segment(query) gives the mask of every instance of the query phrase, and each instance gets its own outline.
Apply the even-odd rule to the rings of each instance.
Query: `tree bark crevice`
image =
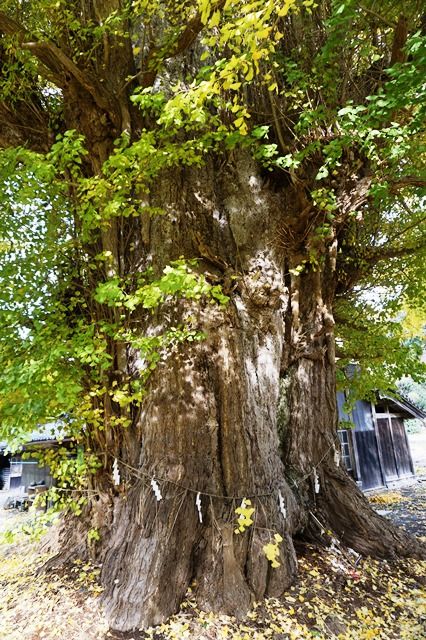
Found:
[[[334,269],[328,253],[315,269],[306,266],[291,283],[286,275],[286,249],[275,242],[276,221],[293,213],[288,195],[272,193],[260,180],[253,162],[245,158],[233,168],[233,182],[215,180],[212,165],[192,171],[184,169],[186,188],[182,193],[180,176],[163,176],[161,191],[151,190],[151,203],[166,212],[150,221],[149,246],[144,246],[156,273],[178,256],[193,258],[205,244],[220,263],[240,266],[241,285],[230,292],[230,302],[223,308],[204,302],[196,307],[186,300],[162,311],[176,327],[188,313],[197,318],[197,328],[207,335],[203,341],[179,347],[151,373],[147,398],[142,404],[136,423],[122,433],[115,431],[98,435],[107,451],[105,468],[93,485],[105,493],[106,501],[88,506],[89,517],[99,528],[102,541],[90,550],[102,565],[103,600],[112,628],[125,631],[160,623],[176,611],[191,585],[200,607],[243,617],[254,600],[283,594],[297,576],[297,561],[293,541],[294,536],[327,541],[314,518],[342,542],[361,552],[379,556],[423,554],[420,546],[372,511],[365,498],[334,460],[338,448],[332,303],[334,292]],[[252,499],[254,522],[244,533],[234,534],[238,519],[235,512],[243,497]],[[278,568],[272,569],[262,549],[280,533]],[[111,492],[109,475],[116,456],[123,481],[119,491]],[[157,312],[145,320],[147,333],[168,323]],[[298,292],[297,328],[292,325],[294,314],[288,313],[295,286]],[[157,502],[150,480],[157,482],[162,498]],[[196,503],[197,492],[201,501],[202,523]]]
[[[219,282],[230,299],[226,308],[203,301],[171,300],[152,312],[142,309],[138,318],[141,334],[156,335],[168,328],[184,326],[191,315],[193,326],[207,336],[204,341],[177,346],[159,363],[149,379],[146,396],[125,430],[114,426],[112,419],[122,411],[109,395],[92,400],[94,409],[104,409],[103,429],[87,428],[85,444],[100,457],[102,466],[91,479],[87,505],[79,522],[67,516],[59,535],[60,553],[47,566],[71,561],[75,555],[89,553],[102,565],[103,600],[112,628],[127,631],[160,623],[177,610],[190,585],[201,607],[243,617],[254,599],[281,595],[298,575],[294,536],[328,539],[318,529],[322,526],[356,551],[381,557],[425,554],[421,545],[374,512],[363,495],[334,460],[338,449],[333,308],[338,284],[346,292],[362,274],[361,260],[341,266],[338,260],[352,212],[366,207],[372,179],[360,150],[343,151],[330,166],[329,181],[319,182],[319,169],[337,136],[305,124],[296,135],[300,96],[284,118],[277,112],[275,98],[265,109],[278,127],[269,140],[306,145],[306,156],[297,170],[275,172],[269,179],[242,145],[230,153],[210,154],[202,167],[176,165],[152,178],[139,177],[146,191],[139,216],[109,218],[86,251],[87,263],[101,251],[112,253],[112,269],[103,268],[95,275],[135,279],[149,267],[157,278],[174,259],[199,260],[195,269],[209,281]],[[18,44],[40,62],[40,73],[62,90],[61,131],[74,130],[84,138],[88,153],[83,159],[82,175],[100,178],[123,130],[136,141],[144,125],[158,136],[158,153],[186,138],[187,130],[162,129],[154,106],[149,126],[129,98],[133,87],[152,87],[165,61],[190,49],[204,26],[198,13],[181,26],[161,22],[159,42],[151,42],[151,16],[147,17],[147,38],[136,67],[131,28],[121,16],[117,28],[104,29],[90,53],[70,33],[62,33],[62,42],[30,38],[26,29],[0,10],[0,33],[15,36]],[[40,88],[39,103],[15,99],[13,107],[0,103],[2,146],[23,144],[45,154],[53,144],[50,117]],[[319,38],[318,13],[298,12],[283,20],[283,51],[288,57],[310,27],[307,51],[314,61],[323,49],[326,29]],[[106,351],[112,360],[110,379],[138,378],[146,373],[138,350],[110,337]],[[120,0],[88,1],[76,9],[80,26],[103,26],[107,17],[122,8]],[[337,111],[352,96],[365,98],[366,86],[351,88],[348,74],[340,79],[338,105],[307,87],[313,115],[318,105]],[[272,92],[247,80],[248,113],[254,122],[259,102],[270,103]],[[236,535],[237,508],[249,497],[255,510],[251,527]],[[370,254],[370,265],[414,251],[412,247],[376,247]],[[120,321],[120,311],[91,301],[94,310],[83,319],[100,324],[106,319]],[[263,550],[277,532],[282,538],[278,550],[279,567],[272,569]],[[425,183],[415,175],[399,178],[389,178],[390,193]],[[401,58],[407,25],[402,17],[396,30],[393,61]],[[157,87],[166,96],[176,78],[168,70]],[[78,207],[79,192],[68,174],[70,205]],[[112,466],[115,459],[120,468],[121,486],[112,484]],[[320,189],[337,197],[331,203],[316,203]],[[86,531],[97,528],[101,540],[89,545]],[[98,285],[89,275],[89,300]],[[173,27],[174,37],[163,43],[164,32]],[[317,137],[317,151],[309,157],[308,149]],[[199,122],[192,132],[189,118],[188,136],[197,135]],[[226,3],[220,0],[212,8],[218,12]],[[190,72],[195,79],[202,60]],[[343,73],[343,58],[335,67]],[[150,216],[149,207],[163,215]],[[202,521],[196,502],[199,493]]]

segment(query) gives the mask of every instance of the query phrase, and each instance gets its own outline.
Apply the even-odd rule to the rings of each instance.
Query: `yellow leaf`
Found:
[[[215,11],[211,17],[209,21],[208,26],[211,28],[213,28],[219,25],[220,19],[220,13],[219,11]]]
[[[285,16],[288,12],[290,8],[295,2],[295,0],[285,0],[284,4],[283,5],[280,9],[278,9],[277,13],[279,17]]]
[[[267,28],[265,28],[257,32],[256,35],[258,39],[264,39],[268,38],[271,28],[269,27]]]

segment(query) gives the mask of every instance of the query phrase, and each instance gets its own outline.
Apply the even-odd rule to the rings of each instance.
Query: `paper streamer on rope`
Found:
[[[112,474],[113,482],[115,486],[121,485],[120,484],[121,480],[120,478],[120,474],[118,466],[118,462],[116,458],[115,458],[113,463]]]
[[[201,499],[200,492],[198,492],[196,496],[196,505],[198,512],[199,520],[201,524],[203,521],[202,511],[201,506]]]
[[[340,454],[339,450],[335,447],[334,448],[334,461],[337,467],[341,466],[340,465]]]
[[[284,499],[280,491],[278,492],[279,502],[279,508],[282,515],[285,520],[287,516],[287,513]]]
[[[155,495],[157,501],[160,501],[162,498],[162,496],[159,485],[158,484],[154,478],[152,478],[150,483],[153,491]]]
[[[318,494],[320,490],[320,484],[318,474],[315,468],[313,472],[314,474],[314,490],[316,494]]]

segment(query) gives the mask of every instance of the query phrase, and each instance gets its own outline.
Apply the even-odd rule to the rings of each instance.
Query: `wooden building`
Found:
[[[26,491],[30,485],[43,483],[51,487],[52,480],[48,466],[40,465],[37,460],[27,455],[23,456],[24,452],[28,453],[34,450],[50,447],[58,447],[58,441],[67,446],[69,439],[64,436],[62,424],[58,422],[45,425],[30,435],[27,442],[22,446],[20,451],[12,454],[8,452],[7,442],[0,442],[0,489],[13,491],[18,490]]]
[[[341,444],[342,461],[348,471],[364,490],[388,486],[395,482],[414,475],[414,469],[408,442],[404,421],[408,419],[425,419],[426,415],[423,411],[404,399],[378,396],[375,403],[364,401],[357,401],[350,414],[346,413],[343,407],[345,400],[344,392],[338,392],[337,399],[341,426],[351,422],[354,428],[340,428],[338,433]]]

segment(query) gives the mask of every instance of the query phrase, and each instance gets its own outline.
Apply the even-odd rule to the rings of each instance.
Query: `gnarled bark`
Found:
[[[337,448],[333,316],[337,245],[350,213],[365,205],[370,184],[365,158],[355,158],[356,152],[341,156],[342,172],[334,178],[337,210],[331,224],[324,208],[314,203],[315,178],[322,161],[309,156],[298,172],[271,174],[271,184],[262,178],[256,165],[238,148],[230,156],[209,159],[203,169],[177,167],[151,184],[150,205],[164,209],[163,215],[151,218],[143,211],[139,218],[109,217],[87,251],[89,257],[108,250],[113,258],[110,275],[132,276],[150,266],[157,273],[178,257],[199,259],[199,269],[210,282],[221,284],[230,301],[226,308],[180,302],[141,319],[141,331],[154,332],[190,321],[207,335],[203,342],[178,348],[152,374],[147,397],[127,429],[112,428],[106,419],[103,431],[87,429],[87,442],[105,463],[93,480],[89,501],[79,528],[66,520],[61,539],[62,552],[55,561],[67,560],[86,546],[85,527],[99,529],[102,538],[88,549],[103,564],[104,604],[112,626],[123,631],[160,622],[177,609],[189,585],[195,580],[197,598],[203,607],[243,616],[253,598],[280,594],[290,585],[298,570],[292,539],[296,534],[320,538],[322,526],[362,553],[421,555],[420,546],[372,511],[362,494],[334,461]],[[203,25],[196,15],[166,47],[153,41],[142,54],[145,63],[137,70],[131,45],[132,29],[124,22],[118,31],[107,31],[91,52],[73,51],[73,37],[66,30],[56,43],[27,35],[27,29],[0,11],[0,33],[10,35],[40,63],[40,72],[61,89],[64,101],[59,130],[74,129],[84,136],[88,154],[83,158],[85,175],[98,176],[124,130],[135,141],[146,124],[129,99],[134,81],[149,87],[165,61],[191,47]],[[49,115],[39,99],[32,107],[17,98],[12,107],[0,102],[0,146],[24,144],[43,152],[52,146]],[[292,148],[299,105],[281,113],[262,84],[247,87],[253,103],[247,106],[262,124],[272,121],[283,152]],[[294,14],[285,22],[284,57],[309,33],[307,47],[313,62],[323,46],[316,15],[329,13],[325,5],[316,13]],[[111,378],[131,376],[140,366],[138,354],[110,340]],[[83,22],[100,24],[122,4],[117,0],[97,3],[88,0],[75,10]],[[243,533],[235,535],[236,510],[243,498],[250,498],[255,509],[254,524]],[[262,550],[277,532],[282,536],[278,568],[272,570]],[[363,96],[371,91],[353,76],[351,92]],[[110,478],[114,459],[120,468],[121,482],[117,489]],[[321,91],[314,89],[311,104],[324,106]],[[335,104],[343,105],[352,94],[343,89]],[[329,142],[331,133],[318,124],[318,135]],[[162,498],[157,502],[151,481],[157,482]],[[345,281],[350,287],[360,274],[351,272]],[[80,197],[70,180],[70,200]],[[104,319],[97,308],[93,310],[95,323]],[[196,505],[197,494],[201,500],[202,522]],[[107,406],[106,418],[119,408]],[[33,111],[38,119],[31,129]]]
[[[151,380],[149,399],[143,408],[133,441],[118,456],[132,459],[133,474],[125,467],[121,469],[130,486],[127,495],[113,499],[111,531],[102,554],[104,575],[109,577],[105,598],[114,628],[125,629],[159,622],[176,609],[191,581],[196,579],[198,598],[203,607],[243,615],[253,599],[282,593],[295,577],[296,561],[290,533],[298,526],[299,510],[286,480],[280,455],[276,423],[283,335],[282,306],[287,303],[280,252],[273,247],[273,216],[278,214],[281,205],[268,190],[263,190],[253,165],[246,160],[235,172],[231,183],[224,171],[213,187],[212,168],[185,176],[185,189],[176,179],[166,186],[169,202],[164,215],[151,223],[150,242],[164,251],[153,259],[163,265],[185,251],[187,257],[197,257],[205,245],[210,251],[200,262],[212,277],[225,278],[218,265],[235,276],[236,289],[224,310],[208,304],[203,310],[192,310],[207,338],[200,344],[182,349],[159,365]],[[255,512],[253,529],[241,536],[233,534],[237,518],[235,511],[244,497],[251,499]],[[280,569],[271,570],[262,549],[276,533],[282,534]],[[149,480],[155,477],[164,498],[157,504]],[[195,499],[199,491],[204,519],[200,524]],[[285,502],[288,515],[285,519],[279,509],[279,492]],[[128,607],[129,600],[142,606]],[[259,228],[260,216],[265,224]]]
[[[150,331],[168,322],[177,325],[190,315],[207,336],[202,342],[181,347],[160,363],[152,376],[148,396],[137,419],[129,429],[108,435],[105,469],[94,486],[104,497],[91,503],[90,518],[103,536],[91,551],[102,564],[103,599],[112,627],[123,631],[159,623],[177,609],[189,585],[193,583],[200,607],[243,616],[253,600],[267,595],[280,596],[296,577],[297,563],[292,538],[296,535],[328,541],[322,527],[361,553],[379,556],[422,554],[418,544],[374,512],[353,481],[335,463],[338,450],[332,305],[333,297],[333,259],[327,253],[320,269],[305,268],[296,278],[287,271],[289,247],[276,240],[280,223],[296,216],[294,195],[275,194],[261,180],[253,163],[247,157],[221,170],[211,164],[197,171],[183,170],[180,175],[162,176],[161,189],[152,193],[153,204],[163,206],[165,214],[150,221],[144,232],[144,251],[157,271],[180,255],[200,258],[200,267],[209,279],[222,282],[231,299],[226,307],[180,303],[153,317],[145,328]],[[240,535],[234,533],[237,517],[235,513],[243,498],[250,498],[255,509],[253,525]],[[278,568],[272,569],[262,549],[278,533],[282,536]],[[115,456],[122,476],[119,490],[112,490],[109,477]],[[162,498],[157,502],[150,480],[157,482]],[[195,502],[200,493],[202,522]]]

